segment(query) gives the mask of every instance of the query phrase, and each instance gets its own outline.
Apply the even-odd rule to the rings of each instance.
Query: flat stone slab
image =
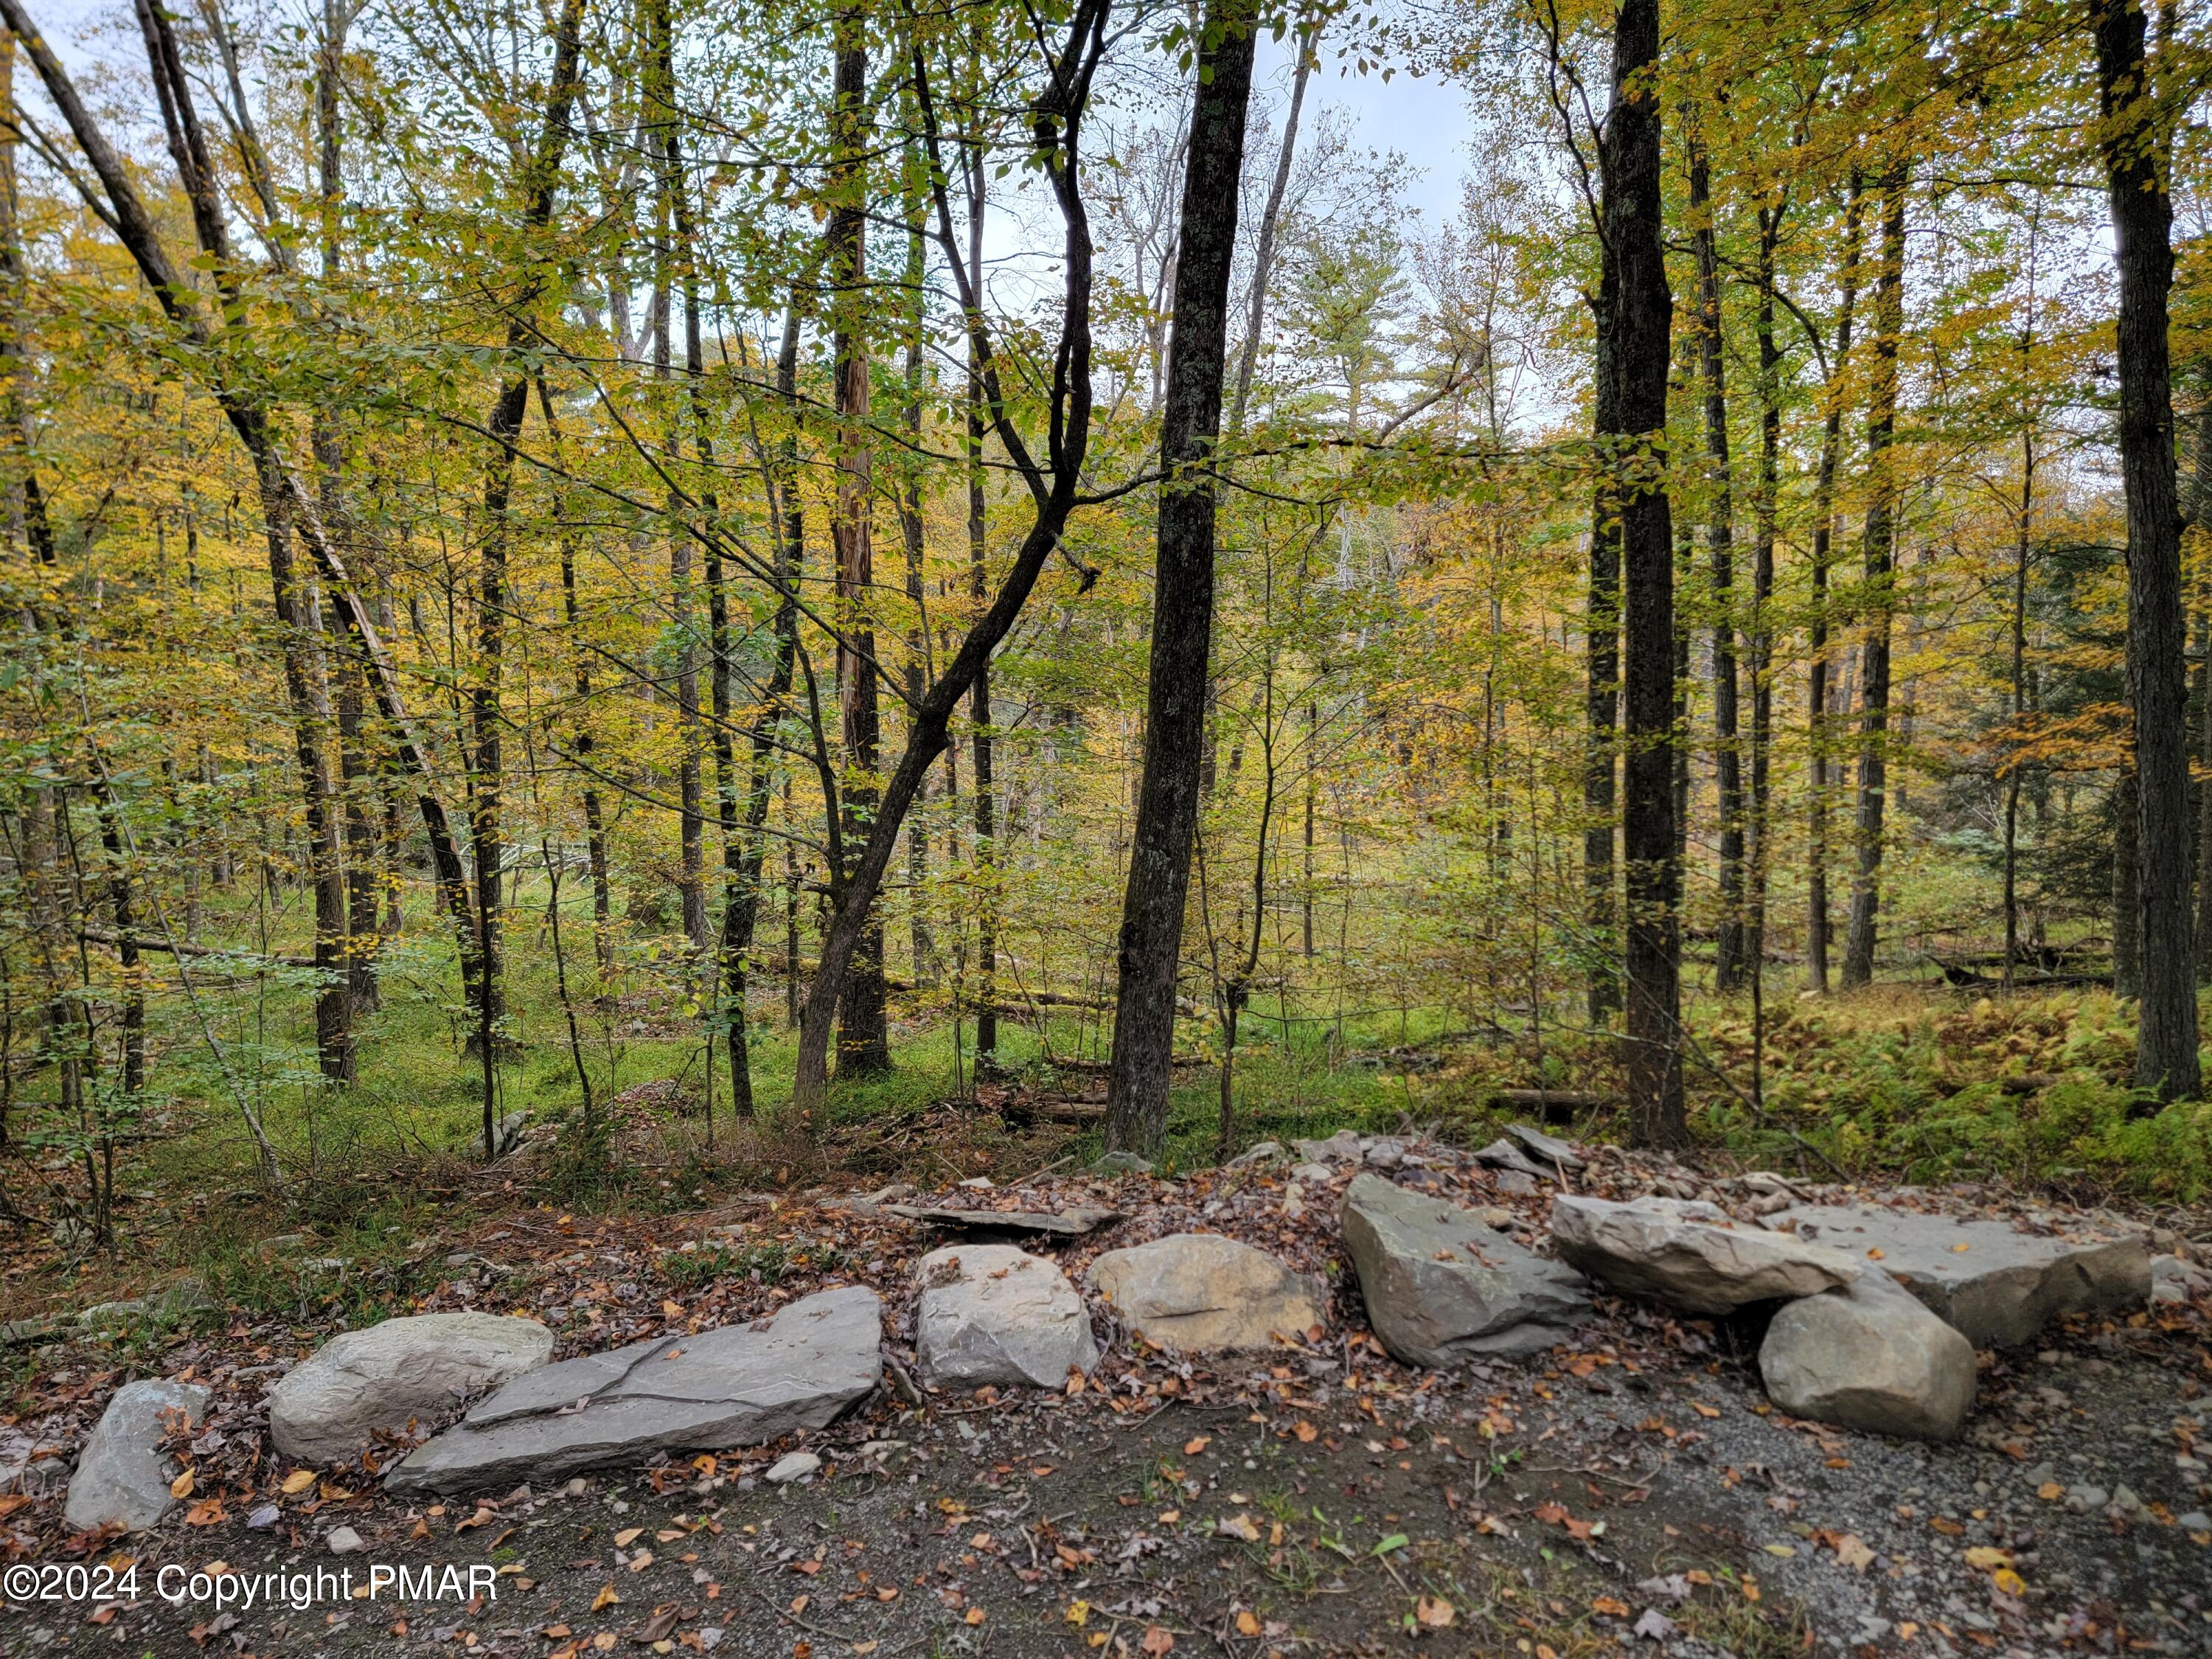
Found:
[[[1569,1143],[1532,1127],[1516,1122],[1509,1126],[1507,1133],[1532,1152],[1565,1170],[1577,1171],[1586,1168],[1586,1162]]]
[[[2143,1234],[2083,1228],[2049,1236],[2022,1231],[2002,1218],[1965,1218],[1868,1205],[1791,1206],[1766,1224],[1884,1269],[1978,1348],[2027,1344],[2052,1319],[2072,1313],[2135,1310],[2146,1304],[2152,1291],[2148,1247]]]
[[[459,1425],[428,1443],[386,1474],[392,1491],[460,1492],[552,1480],[588,1468],[631,1462],[654,1450],[698,1451],[756,1444],[826,1425],[877,1386],[881,1377],[881,1304],[872,1290],[851,1285],[817,1292],[750,1324],[662,1338],[557,1364],[523,1375],[471,1410]]]
[[[1138,1335],[1162,1347],[1198,1352],[1262,1349],[1326,1322],[1319,1288],[1271,1255],[1234,1239],[1215,1234],[1180,1234],[1103,1254],[1091,1265],[1090,1282]]]
[[[1095,1206],[1074,1206],[1060,1213],[973,1210],[892,1203],[882,1205],[882,1212],[935,1227],[978,1233],[1006,1233],[1018,1235],[1078,1237],[1112,1224],[1123,1218],[1121,1211]]]
[[[1626,1203],[1563,1194],[1553,1200],[1552,1228],[1559,1255],[1576,1267],[1621,1290],[1656,1297],[1695,1314],[1718,1315],[1752,1303],[1814,1295],[1855,1281],[1862,1273],[1861,1264],[1851,1256],[1808,1240],[1751,1227],[1731,1227],[1723,1212],[1710,1205],[1649,1198]]]
[[[161,1449],[173,1423],[196,1427],[204,1417],[210,1397],[206,1388],[170,1381],[141,1380],[124,1385],[112,1398],[88,1440],[69,1486],[64,1510],[66,1525],[83,1533],[113,1525],[126,1532],[142,1532],[155,1525],[177,1504],[169,1490],[179,1470]]]
[[[1977,1384],[1974,1346],[1886,1274],[1869,1271],[1848,1287],[1790,1303],[1771,1322],[1758,1358],[1767,1392],[1777,1406],[1795,1416],[1867,1431],[1929,1440],[1947,1440],[1956,1434],[1972,1406]]]
[[[350,1462],[374,1445],[377,1431],[404,1431],[411,1422],[447,1419],[474,1397],[548,1363],[555,1343],[550,1330],[533,1321],[477,1311],[397,1318],[338,1334],[283,1379],[270,1394],[269,1415],[271,1438],[281,1453],[319,1466]]]
[[[1513,1142],[1502,1138],[1471,1154],[1474,1161],[1490,1167],[1522,1174],[1534,1179],[1553,1179],[1557,1170],[1539,1165]]]
[[[1010,1245],[967,1243],[933,1250],[918,1263],[919,1297],[915,1341],[917,1364],[924,1384],[974,1389],[988,1385],[1060,1387],[1072,1371],[1087,1376],[1100,1358],[1086,1306],[1059,1265]]]
[[[1402,1188],[1376,1175],[1361,1175],[1346,1190],[1340,1213],[1341,1232],[1358,1275],[1371,1325],[1391,1354],[1407,1364],[1443,1368],[1474,1357],[1522,1357],[1553,1346],[1589,1308],[1582,1276],[1559,1262],[1540,1257],[1484,1224],[1476,1212]]]

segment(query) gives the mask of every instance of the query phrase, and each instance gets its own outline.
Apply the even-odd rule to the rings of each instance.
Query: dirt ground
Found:
[[[727,1463],[591,1479],[484,1507],[346,1501],[258,1532],[241,1524],[160,1536],[139,1559],[143,1582],[222,1561],[239,1577],[352,1569],[358,1595],[242,1610],[142,1594],[134,1606],[40,1607],[7,1615],[5,1651],[361,1656],[413,1651],[524,1656],[649,1651],[883,1659],[906,1655],[1425,1654],[1786,1653],[2212,1652],[2212,1546],[2171,1522],[2197,1504],[2175,1460],[2206,1427],[2201,1347],[2172,1333],[2079,1333],[1992,1372],[1968,1437],[1939,1449],[1790,1424],[1771,1413],[1736,1357],[1657,1368],[1589,1362],[1435,1380],[1346,1367],[1321,1355],[1188,1385],[1170,1369],[1136,1392],[902,1407],[887,1396],[815,1442],[825,1468],[805,1485],[777,1489]],[[2039,1497],[2049,1480],[2130,1487],[2150,1508],[2131,1524]],[[368,1585],[371,1567],[460,1567],[442,1599]],[[343,1517],[365,1540],[359,1553],[334,1557],[319,1536]],[[497,1571],[495,1594],[463,1597],[470,1566]]]
[[[274,1376],[328,1336],[310,1321],[240,1319],[145,1362],[209,1383],[217,1405],[189,1455],[198,1482],[190,1510],[135,1540],[69,1538],[53,1492],[19,1503],[9,1570],[64,1568],[51,1601],[7,1579],[0,1653],[300,1656],[468,1653],[539,1659],[648,1652],[867,1659],[924,1655],[1306,1659],[1308,1656],[1887,1655],[2212,1654],[2212,1533],[2191,1528],[2212,1498],[2212,1306],[2184,1304],[2051,1330],[2039,1351],[1985,1356],[1977,1410],[1960,1441],[1935,1448],[1786,1420],[1759,1389],[1756,1318],[1713,1324],[1607,1297],[1571,1345],[1537,1359],[1425,1373],[1396,1364],[1369,1334],[1325,1194],[1294,1214],[1278,1175],[1227,1170],[1173,1182],[1089,1180],[989,1196],[1000,1204],[1111,1203],[1127,1220],[1057,1249],[1074,1276],[1097,1249],[1196,1226],[1232,1232],[1331,1282],[1331,1322],[1314,1346],[1196,1364],[1109,1331],[1106,1359],[1080,1393],[909,1396],[897,1371],[849,1417],[804,1443],[822,1468],[780,1488],[764,1475],[797,1442],[446,1504],[386,1499],[369,1470],[294,1471],[266,1453],[264,1391]],[[911,1363],[911,1267],[927,1232],[834,1197],[763,1200],[720,1214],[627,1225],[510,1217],[453,1254],[420,1310],[479,1306],[545,1319],[566,1355],[752,1316],[832,1279],[872,1283],[885,1297],[885,1355]],[[52,1410],[9,1432],[76,1444],[119,1376],[67,1349],[50,1375]],[[1477,1164],[1438,1152],[1432,1176],[1454,1198],[1511,1207],[1524,1240],[1540,1233],[1549,1194],[1507,1194]],[[67,1579],[66,1567],[137,1573],[125,1591]],[[676,1272],[671,1251],[714,1249],[713,1273]],[[1624,1163],[1606,1181],[1648,1180]]]

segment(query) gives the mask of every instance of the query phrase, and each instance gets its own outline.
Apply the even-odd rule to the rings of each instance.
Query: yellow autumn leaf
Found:
[[[1249,1638],[1259,1636],[1261,1628],[1259,1620],[1249,1609],[1240,1609],[1236,1615],[1235,1622],[1236,1629],[1240,1635]]]
[[[621,1599],[610,1583],[603,1588],[592,1602],[590,1611],[595,1613],[602,1611],[609,1607],[619,1604]]]
[[[170,1483],[169,1491],[172,1498],[181,1499],[191,1495],[194,1486],[194,1474],[189,1468],[181,1473]]]
[[[286,1476],[281,1486],[281,1492],[287,1496],[295,1496],[308,1490],[315,1485],[319,1477],[315,1471],[309,1469],[299,1469]]]

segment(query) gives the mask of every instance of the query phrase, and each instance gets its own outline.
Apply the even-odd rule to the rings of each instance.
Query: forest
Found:
[[[193,0],[86,8],[0,0],[0,1207],[36,1273],[138,1248],[178,1257],[296,1212],[350,1226],[428,1202],[659,1206],[846,1171],[1007,1176],[1037,1162],[1205,1166],[1262,1137],[1539,1114],[1586,1135],[1850,1179],[2002,1179],[2064,1194],[2190,1201],[2212,1181],[2197,1010],[2212,952],[2211,33],[2172,1],[1947,8],[1664,0],[1153,5],[1143,0],[737,0],[736,14],[672,0]],[[1424,151],[1374,143],[1366,119],[1415,82],[1467,113]]]

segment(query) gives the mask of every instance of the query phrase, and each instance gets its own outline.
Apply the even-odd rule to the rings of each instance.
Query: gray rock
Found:
[[[1072,1370],[1088,1375],[1100,1358],[1082,1298],[1057,1264],[1005,1244],[963,1244],[932,1251],[917,1264],[921,1289],[916,1321],[915,1351],[921,1378],[926,1384],[970,1388],[987,1385],[1060,1387]]]
[[[1159,1346],[1197,1352],[1264,1348],[1326,1322],[1320,1288],[1262,1250],[1220,1235],[1185,1233],[1103,1254],[1091,1265],[1090,1282],[1135,1333]]]
[[[1578,1155],[1570,1143],[1529,1126],[1516,1123],[1508,1126],[1508,1133],[1517,1139],[1533,1153],[1566,1170],[1579,1170],[1587,1167],[1586,1161]]]
[[[1407,1147],[1404,1142],[1391,1137],[1376,1137],[1364,1143],[1362,1152],[1363,1162],[1368,1168],[1386,1171],[1398,1169],[1406,1160]]]
[[[126,1384],[113,1395],[87,1443],[69,1487],[64,1516],[68,1527],[81,1533],[113,1525],[131,1533],[151,1528],[176,1505],[169,1489],[179,1471],[175,1462],[162,1453],[161,1445],[179,1413],[184,1424],[198,1427],[210,1399],[206,1388],[168,1381],[143,1380]]]
[[[1474,1160],[1493,1168],[1519,1172],[1533,1178],[1551,1178],[1556,1171],[1538,1166],[1517,1146],[1509,1140],[1499,1139],[1472,1154]]]
[[[1708,1218],[1723,1213],[1704,1203],[1645,1199],[1626,1203],[1562,1194],[1553,1202],[1552,1228],[1559,1254],[1571,1264],[1619,1289],[1656,1297],[1696,1314],[1721,1314],[1753,1302],[1802,1297],[1851,1283],[1861,1276],[1860,1264],[1838,1252],[1780,1234],[1718,1224]]]
[[[823,1428],[879,1384],[882,1304],[865,1287],[846,1286],[799,1298],[765,1320],[690,1334],[672,1335],[545,1367],[518,1377],[390,1472],[386,1485],[393,1491],[460,1492],[555,1480],[576,1471],[630,1462],[654,1450],[704,1450],[763,1443],[797,1431]]]
[[[942,1229],[979,1234],[1001,1233],[1016,1235],[1078,1237],[1112,1224],[1121,1219],[1121,1212],[1109,1208],[1077,1206],[1060,1212],[1001,1212],[988,1210],[968,1210],[890,1203],[881,1206],[884,1212]]]
[[[1338,1169],[1328,1164],[1312,1161],[1304,1161],[1294,1165],[1290,1173],[1293,1182],[1307,1184],[1325,1184],[1334,1180]]]
[[[2171,1254],[2152,1256],[2149,1265],[2152,1282],[2150,1295],[2153,1301],[2163,1304],[2183,1304],[2197,1297],[2212,1296],[2212,1272]]]
[[[410,1422],[442,1421],[477,1395],[546,1364],[551,1355],[554,1340],[549,1328],[528,1320],[477,1311],[398,1318],[339,1334],[283,1377],[270,1395],[270,1431],[279,1452],[313,1466],[350,1462],[371,1448],[377,1431],[404,1432]]]
[[[771,1486],[783,1486],[800,1481],[817,1473],[823,1466],[823,1459],[812,1452],[801,1450],[790,1453],[779,1460],[766,1471],[763,1478]]]
[[[1880,1272],[1869,1272],[1844,1288],[1793,1301],[1775,1316],[1759,1351],[1759,1364],[1771,1399],[1790,1414],[1863,1431],[1928,1440],[1944,1440],[1954,1436],[1972,1406],[1976,1384],[1975,1352],[1968,1341]]]
[[[1370,1323],[1391,1354],[1408,1364],[1442,1368],[1476,1356],[1523,1356],[1553,1346],[1589,1306],[1581,1276],[1560,1264],[1539,1257],[1487,1226],[1471,1211],[1407,1190],[1373,1175],[1362,1175],[1349,1184],[1340,1212],[1342,1235],[1358,1275]]]
[[[326,1535],[325,1543],[331,1553],[343,1555],[362,1552],[366,1547],[364,1540],[356,1530],[350,1526],[342,1525],[335,1528]]]
[[[131,1328],[143,1323],[173,1324],[214,1305],[202,1279],[189,1276],[158,1291],[142,1297],[104,1303],[88,1309],[78,1317],[81,1324],[89,1327],[113,1325]]]
[[[1494,1178],[1493,1184],[1497,1190],[1509,1195],[1527,1197],[1538,1191],[1538,1179],[1522,1170],[1508,1169],[1500,1170]]]
[[[1359,1165],[1364,1155],[1362,1139],[1355,1132],[1346,1128],[1324,1139],[1293,1139],[1292,1150],[1302,1160],[1313,1163]]]
[[[1097,1174],[1150,1176],[1155,1173],[1155,1167],[1151,1162],[1134,1153],[1124,1151],[1105,1152],[1090,1166],[1091,1171]]]
[[[1284,1147],[1271,1139],[1255,1144],[1231,1160],[1229,1167],[1248,1167],[1273,1161],[1285,1156]]]
[[[2177,1524],[2183,1531],[2193,1533],[2212,1532],[2212,1516],[2202,1510],[2193,1510],[2177,1517]]]
[[[2102,1510],[2108,1503],[2108,1495],[2104,1489],[2089,1483],[2077,1483],[2068,1489],[2063,1499],[2064,1508],[2077,1513],[2086,1513]]]
[[[2081,1228],[2068,1237],[2020,1232],[2008,1221],[1894,1210],[1870,1205],[1793,1206],[1778,1218],[1801,1239],[1832,1247],[1857,1260],[1878,1248],[1881,1267],[1978,1347],[2026,1344],[2050,1321],[2069,1313],[2134,1309],[2148,1302],[2152,1284],[2147,1242],[2142,1234]]]

